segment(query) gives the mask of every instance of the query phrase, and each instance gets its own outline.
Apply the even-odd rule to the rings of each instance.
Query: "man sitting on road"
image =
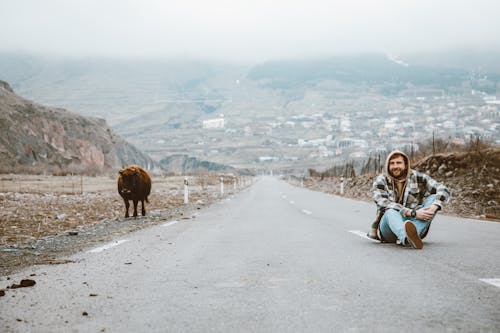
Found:
[[[404,153],[396,150],[390,153],[386,161],[384,173],[376,177],[372,187],[373,198],[377,206],[377,218],[367,236],[385,242],[398,243],[402,245],[418,249],[423,247],[422,239],[427,235],[431,222],[437,212],[449,201],[450,195],[449,189],[426,174],[411,169],[409,165],[409,159]]]

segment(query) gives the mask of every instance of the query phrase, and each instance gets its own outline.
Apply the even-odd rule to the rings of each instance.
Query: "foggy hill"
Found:
[[[253,65],[238,65],[204,61],[182,60],[119,60],[99,58],[66,59],[46,58],[29,55],[0,53],[0,70],[19,94],[44,104],[66,108],[83,115],[105,118],[115,132],[156,160],[178,154],[241,168],[290,168],[327,167],[336,161],[369,154],[371,150],[387,149],[425,139],[434,134],[463,140],[473,135],[485,135],[494,141],[498,139],[497,102],[493,102],[500,80],[494,65],[478,69],[483,59],[493,59],[491,55],[454,55],[434,58],[408,55],[398,58],[380,54],[296,60],[277,60]],[[222,128],[204,128],[203,121],[223,116],[225,122]],[[397,132],[387,129],[395,126],[401,127]]]
[[[131,118],[143,113],[162,111],[174,116],[192,110],[207,112],[213,110],[203,101],[224,99],[218,88],[206,83],[208,79],[216,77],[221,73],[231,78],[233,67],[212,62],[165,60],[122,60],[102,58],[54,58],[26,54],[0,53],[0,71],[2,78],[11,84],[15,91],[29,99],[37,101],[45,105],[63,107],[84,115],[102,117],[112,126],[122,123],[127,127]],[[175,110],[168,112],[171,105],[177,106]]]
[[[302,84],[309,84],[324,80],[337,81],[348,84],[371,86],[380,85],[379,93],[396,93],[407,88],[408,85],[442,89],[447,89],[461,86],[463,82],[469,80],[469,72],[465,69],[446,66],[434,67],[423,65],[410,65],[402,61],[397,62],[383,55],[373,55],[334,57],[325,59],[286,61],[271,61],[254,67],[247,76],[254,80],[263,80],[266,86],[273,88],[288,88]]]
[[[131,128],[131,119],[141,114],[160,112],[165,121],[183,114],[191,121],[197,121],[212,114],[238,112],[260,108],[252,102],[258,100],[263,109],[301,99],[305,91],[326,86],[325,90],[354,91],[367,91],[387,95],[397,94],[409,88],[434,88],[453,91],[472,88],[494,94],[500,79],[500,69],[496,61],[500,53],[462,52],[443,54],[404,55],[399,63],[382,54],[351,55],[299,60],[278,60],[252,65],[238,65],[209,61],[179,60],[122,60],[103,58],[52,58],[26,54],[0,53],[0,73],[20,95],[45,105],[62,107],[85,115],[104,117],[111,126],[117,126],[127,130]],[[269,89],[279,90],[277,94]]]
[[[500,75],[500,63],[498,60],[500,56],[499,51],[485,51],[470,49],[460,49],[456,50],[452,50],[439,52],[423,52],[404,55],[403,58],[411,64],[419,66],[436,67],[447,67],[460,68],[475,72],[481,72],[489,76],[496,76]]]
[[[128,164],[152,165],[152,160],[147,156],[115,134],[111,130],[103,119],[82,116],[59,108],[50,108],[30,101],[16,95],[8,83],[0,80],[0,158],[0,172],[29,173],[49,173],[60,174],[75,173],[98,174],[105,172],[115,171]]]

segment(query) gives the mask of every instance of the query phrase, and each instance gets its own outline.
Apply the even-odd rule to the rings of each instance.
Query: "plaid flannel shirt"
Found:
[[[411,170],[411,174],[407,181],[404,192],[402,205],[397,202],[396,185],[392,179],[384,174],[378,175],[372,186],[373,199],[377,205],[379,211],[384,211],[387,209],[394,209],[403,214],[408,212],[422,204],[426,197],[435,193],[436,197],[433,203],[437,205],[441,208],[449,201],[451,194],[449,189],[444,185],[436,181],[426,174],[415,170]]]

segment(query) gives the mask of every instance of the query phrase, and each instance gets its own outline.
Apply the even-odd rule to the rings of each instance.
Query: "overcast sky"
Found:
[[[84,56],[171,57],[207,58],[236,61],[258,61],[281,58],[318,57],[342,53],[383,52],[395,55],[408,52],[446,50],[451,48],[500,49],[500,1],[496,0],[330,0],[82,0],[0,0],[0,51],[33,51],[41,53]]]

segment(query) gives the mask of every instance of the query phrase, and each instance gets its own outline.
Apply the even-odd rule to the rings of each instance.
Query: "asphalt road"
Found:
[[[500,224],[439,215],[435,220],[421,250],[413,250],[394,245],[373,242],[356,234],[366,232],[374,215],[375,205],[302,189],[270,177],[263,177],[250,188],[198,212],[195,218],[172,221],[122,237],[113,243],[81,253],[71,258],[76,263],[34,267],[0,281],[0,290],[27,277],[37,281],[34,287],[7,290],[5,296],[0,298],[0,332],[353,332],[500,332],[500,288],[481,279],[500,279]]]

